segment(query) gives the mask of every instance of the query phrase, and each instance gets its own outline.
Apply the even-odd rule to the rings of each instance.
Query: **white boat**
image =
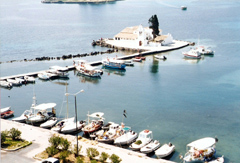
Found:
[[[30,124],[33,124],[42,123],[46,121],[51,117],[55,116],[55,111],[54,107],[56,106],[56,103],[45,103],[32,107],[33,109],[33,113],[32,115],[27,117],[26,122]],[[48,110],[51,109],[51,111]]]
[[[29,110],[25,110],[20,117],[13,118],[12,121],[21,122],[21,123],[26,122],[26,119],[31,116],[33,115],[33,107],[37,106],[36,105],[36,97],[34,94],[33,98],[33,102]]]
[[[12,88],[12,83],[5,81],[0,81],[0,86],[6,88]]]
[[[5,113],[11,110],[11,106],[3,108],[0,109],[1,114],[4,113]]]
[[[35,78],[30,76],[24,76],[24,80],[28,83],[34,83],[35,82]]]
[[[49,80],[50,78],[49,74],[47,73],[39,73],[38,76],[39,79],[45,80]]]
[[[224,163],[224,156],[220,156],[222,157],[217,157],[217,158],[210,161],[207,163]]]
[[[152,133],[153,132],[148,130],[144,130],[140,132],[138,137],[135,142],[130,145],[130,148],[133,150],[139,150],[143,147],[150,143],[151,142],[153,138]]]
[[[13,86],[21,86],[23,84],[19,81],[14,79],[7,79],[7,82],[11,83]]]
[[[134,64],[132,60],[124,60],[125,65],[128,66],[134,66]]]
[[[124,134],[114,140],[114,144],[119,145],[127,145],[131,143],[138,138],[137,137],[138,134],[130,129],[132,128],[127,126],[122,126],[122,129],[124,133],[122,133]]]
[[[126,65],[123,60],[119,60],[115,58],[110,58],[112,59],[106,58],[108,59],[102,60],[102,65],[107,68],[120,69],[125,69]]]
[[[159,55],[154,55],[154,58],[161,60],[166,60],[167,58],[165,56]]]
[[[88,114],[87,113],[88,118],[88,122],[89,122],[91,123],[89,123],[81,130],[83,131],[85,135],[89,135],[94,132],[100,129],[102,128],[100,127],[102,127],[104,123],[104,119],[103,117],[104,113],[100,112],[94,112],[96,113]],[[92,121],[90,121],[90,118],[93,118]]]
[[[57,122],[58,121],[56,117],[52,117],[50,118],[45,122],[40,125],[41,128],[50,128],[54,126]]]
[[[215,146],[217,142],[217,139],[215,138],[210,137],[206,137],[192,142],[188,144],[187,145],[187,152],[183,158],[184,161],[186,162],[203,161],[210,161],[214,156],[216,152]]]
[[[199,46],[195,48],[201,55],[214,55],[214,51],[209,48],[211,47],[206,48],[203,46]]]
[[[157,158],[163,158],[168,156],[175,150],[175,146],[171,143],[167,143],[169,144],[165,144],[155,151],[155,156],[156,154]]]
[[[147,154],[153,152],[159,148],[160,146],[160,142],[157,140],[153,140],[155,141],[152,141],[148,144],[140,149],[140,152]]]
[[[95,140],[96,140],[103,143],[112,144],[116,138],[117,138],[123,134],[122,128],[119,125],[119,124],[112,123],[109,127],[109,130],[100,130],[103,132],[99,132],[96,134],[97,136]],[[100,133],[102,134],[97,134]]]
[[[74,121],[74,117],[70,117],[72,118],[67,118],[60,121],[55,124],[51,129],[53,131],[57,132],[61,132],[61,130],[64,126],[65,124],[70,122],[73,121]]]
[[[52,69],[63,72],[68,71],[68,68],[67,67],[55,66],[50,66],[50,69]]]
[[[137,62],[142,62],[142,59],[140,58],[133,58],[132,61]]]
[[[87,61],[83,60],[79,60],[74,62],[76,63],[75,66],[75,67],[79,74],[88,76],[93,77],[101,77],[102,73],[103,73],[101,69],[100,71],[97,67],[94,67],[87,63]]]
[[[47,73],[51,73],[49,74],[52,76],[63,78],[68,78],[69,74],[70,73],[60,71],[55,69],[51,69],[46,71]]]
[[[84,121],[77,121],[77,125],[76,122],[75,117],[73,117],[72,120],[70,120],[66,121],[66,122],[61,129],[60,132],[66,134],[73,133],[78,131],[82,129],[86,124],[86,122]]]
[[[182,54],[183,54],[185,58],[196,59],[200,59],[201,58],[201,54],[196,50],[194,49],[192,49],[186,52],[182,52]]]
[[[22,84],[26,82],[24,79],[18,77],[16,78],[14,79]]]

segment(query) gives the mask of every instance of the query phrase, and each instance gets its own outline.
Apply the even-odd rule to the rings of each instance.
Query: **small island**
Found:
[[[118,0],[44,0],[40,2],[45,3],[98,3],[109,2],[113,2]]]

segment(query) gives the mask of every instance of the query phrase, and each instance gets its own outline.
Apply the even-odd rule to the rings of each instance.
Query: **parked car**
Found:
[[[41,162],[42,163],[60,163],[60,161],[56,158],[50,157],[46,159]]]

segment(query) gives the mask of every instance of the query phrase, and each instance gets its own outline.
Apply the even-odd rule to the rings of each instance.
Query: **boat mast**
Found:
[[[68,109],[69,111],[68,102],[68,95],[67,98],[67,120],[68,118]],[[67,85],[66,83],[66,94],[68,92]]]

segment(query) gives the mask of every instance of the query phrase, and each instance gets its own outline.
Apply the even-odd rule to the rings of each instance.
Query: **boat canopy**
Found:
[[[210,137],[206,137],[206,138],[199,139],[188,144],[187,146],[189,147],[193,147],[197,149],[206,149],[214,145],[215,145],[216,141],[215,138]]]
[[[45,103],[38,105],[32,108],[39,110],[44,110],[55,107],[56,105],[56,103]]]
[[[95,118],[102,118],[104,114],[105,113],[100,112],[96,112],[89,115],[88,113],[89,118],[90,117]]]

